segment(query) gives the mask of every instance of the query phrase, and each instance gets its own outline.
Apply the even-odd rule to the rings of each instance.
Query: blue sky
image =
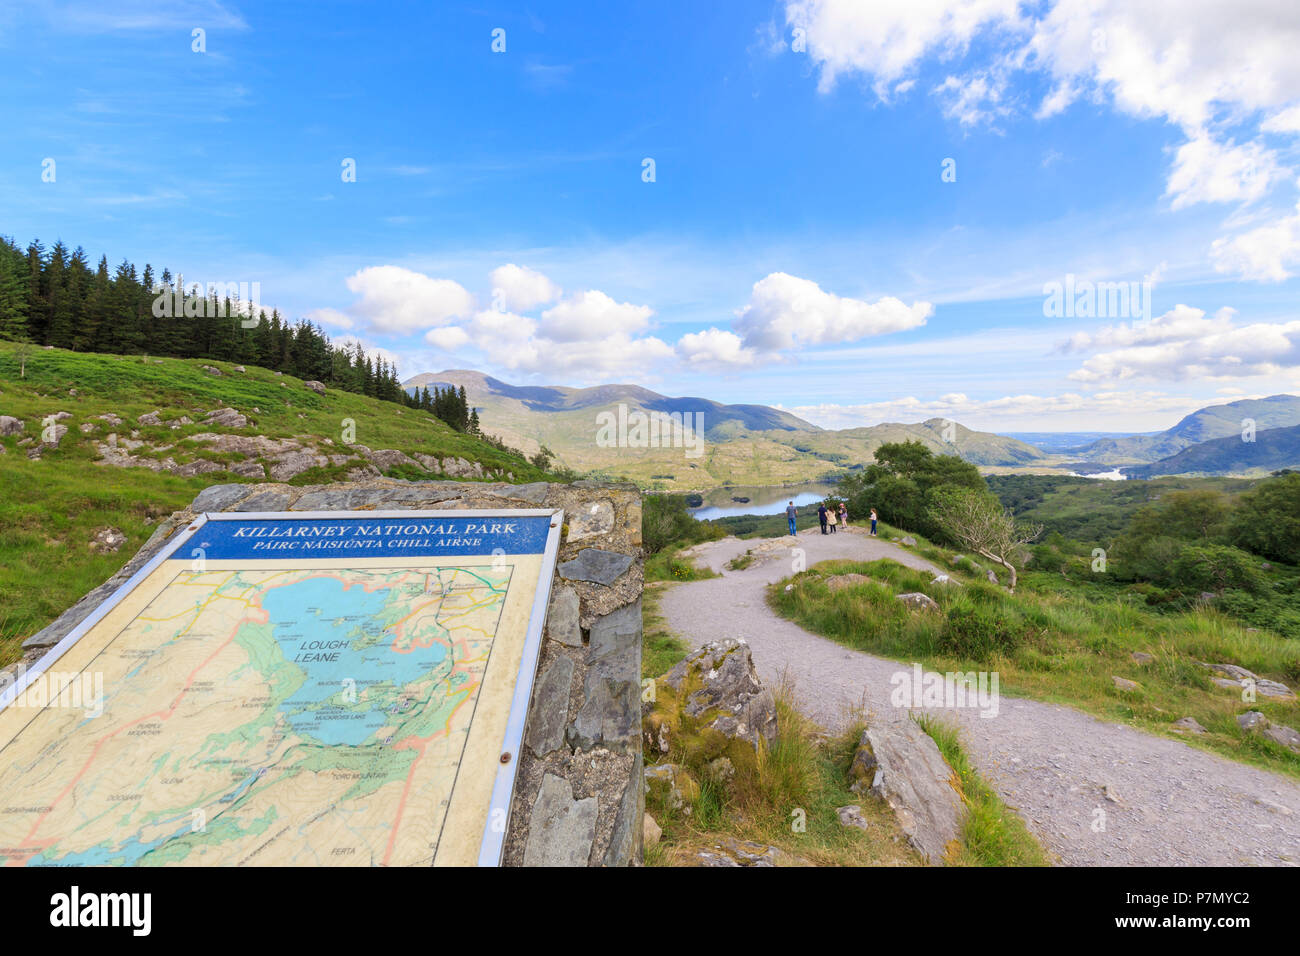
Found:
[[[1206,403],[1300,389],[1300,189],[1300,9],[1292,2],[1109,0],[792,0],[775,3],[412,3],[18,2],[0,12],[6,135],[0,146],[0,230],[23,243],[36,237],[182,272],[190,282],[260,282],[262,302],[394,355],[404,376],[449,367],[477,367],[510,381],[580,385],[629,380],[669,393],[781,405],[829,427],[943,416],[990,430],[1153,430]],[[1145,308],[1102,300],[1094,315],[1051,314],[1046,292],[1072,275],[1077,283],[1150,283]]]

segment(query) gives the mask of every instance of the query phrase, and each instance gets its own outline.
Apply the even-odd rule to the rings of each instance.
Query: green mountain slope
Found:
[[[704,490],[725,484],[768,485],[804,482],[842,473],[845,469],[870,462],[877,447],[884,442],[918,440],[938,454],[957,454],[980,466],[1012,466],[1045,461],[1051,456],[1017,439],[974,431],[937,419],[915,424],[888,424],[839,431],[820,428],[786,412],[762,405],[728,405],[701,398],[672,398],[635,385],[605,385],[584,389],[544,386],[514,386],[475,371],[449,370],[415,376],[404,383],[405,387],[464,386],[469,402],[478,409],[486,431],[529,453],[545,444],[563,465],[578,471],[608,473],[650,485],[683,490]],[[617,412],[620,403],[632,412],[701,413],[707,442],[697,455],[688,455],[683,448],[602,447],[596,443],[601,413]]]
[[[1106,464],[1126,464],[1153,463],[1177,454],[1184,449],[1201,442],[1235,436],[1240,440],[1244,419],[1254,420],[1256,431],[1300,425],[1300,396],[1280,394],[1261,399],[1244,400],[1203,408],[1188,415],[1171,428],[1156,435],[1099,440],[1078,450],[1074,453],[1091,462]]]
[[[545,477],[525,460],[451,428],[426,413],[332,388],[319,395],[298,379],[251,366],[241,373],[231,363],[34,349],[27,358],[26,378],[20,378],[17,348],[0,341],[0,482],[0,666],[15,659],[20,640],[41,628],[88,591],[108,578],[146,541],[158,519],[187,504],[204,487],[222,482],[263,481],[279,476],[296,485],[381,474],[407,478],[494,477],[522,482]],[[108,527],[126,536],[111,549],[97,550],[93,538]],[[47,416],[64,415],[46,426]]]
[[[1122,468],[1125,474],[1136,479],[1165,475],[1261,475],[1284,468],[1300,468],[1300,425],[1258,431],[1253,442],[1243,441],[1240,434],[1205,441],[1191,446],[1174,455],[1154,463]]]

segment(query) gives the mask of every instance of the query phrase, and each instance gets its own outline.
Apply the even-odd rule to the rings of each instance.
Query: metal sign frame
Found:
[[[408,519],[418,517],[444,517],[479,518],[505,516],[550,518],[550,525],[544,546],[518,672],[515,679],[507,723],[476,865],[483,867],[499,866],[509,823],[528,710],[540,654],[543,632],[557,560],[564,515],[563,509],[430,509],[351,511],[255,512],[210,512],[201,514],[173,536],[160,550],[0,694],[0,712],[5,709],[162,564],[169,559],[210,521],[334,520],[339,519]],[[494,818],[505,821],[500,827],[493,827]]]

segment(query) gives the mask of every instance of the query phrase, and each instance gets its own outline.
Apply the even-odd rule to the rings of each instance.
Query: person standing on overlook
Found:
[[[786,515],[788,519],[789,535],[797,535],[796,520],[797,510],[791,499],[786,509]]]
[[[839,519],[840,523],[847,528],[848,524],[848,519],[846,503],[841,501],[838,508]]]
[[[877,536],[877,512],[873,507],[870,512],[870,536]]]
[[[818,509],[818,516],[822,535],[827,534],[827,517],[828,513],[825,505],[823,502]]]

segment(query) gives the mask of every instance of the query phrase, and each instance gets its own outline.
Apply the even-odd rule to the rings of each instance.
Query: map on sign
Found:
[[[444,512],[207,515],[143,569],[0,699],[0,823],[0,862],[10,865],[460,865],[498,862],[558,540],[559,515],[538,511]]]

